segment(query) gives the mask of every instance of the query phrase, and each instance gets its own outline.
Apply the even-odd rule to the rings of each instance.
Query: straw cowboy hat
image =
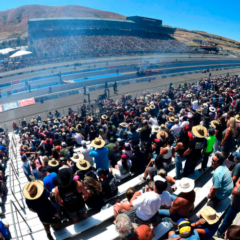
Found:
[[[203,105],[203,108],[207,108],[208,106],[208,104],[207,103],[203,103],[202,107]]]
[[[150,111],[150,108],[149,107],[145,107],[144,109],[146,112]]]
[[[105,145],[105,141],[99,138],[95,138],[91,143],[94,148],[101,148]]]
[[[151,109],[155,109],[155,105],[150,105],[149,108]]]
[[[155,125],[156,126],[152,126],[152,133],[155,133],[160,131],[160,127]]]
[[[108,118],[107,115],[105,115],[105,114],[100,117],[104,120],[106,120]]]
[[[60,122],[56,119],[55,118],[53,122],[55,123],[59,123]]]
[[[205,138],[207,135],[207,130],[204,126],[200,125],[196,126],[195,125],[192,129],[192,132],[196,137],[201,138]]]
[[[190,192],[194,189],[195,185],[194,180],[193,180],[189,178],[183,178],[180,180],[176,180],[175,184],[176,184],[177,189],[181,192],[186,193]]]
[[[216,112],[216,108],[212,107],[209,107],[209,111],[214,112]]]
[[[91,165],[90,164],[87,160],[79,160],[76,164],[77,168],[81,170],[85,170],[89,169]]]
[[[128,127],[128,124],[125,122],[123,122],[118,125],[125,128]]]
[[[214,128],[218,127],[216,126],[220,124],[219,123],[217,120],[212,120],[214,121],[210,121],[212,122],[210,123],[213,128]]]
[[[164,141],[165,140],[168,138],[168,133],[162,130],[158,132],[157,135],[157,139],[160,139]]]
[[[170,106],[168,109],[168,111],[173,112],[175,110],[174,107]]]
[[[23,190],[23,194],[25,198],[31,200],[35,200],[39,198],[42,194],[44,190],[43,182],[42,184],[41,181],[34,181],[29,183],[28,183],[24,186]]]
[[[72,161],[77,162],[80,160],[83,160],[84,159],[84,155],[81,153],[75,153],[74,152],[73,157],[70,158]]]
[[[187,98],[191,98],[192,96],[192,94],[187,94]]]
[[[22,149],[25,151],[27,151],[29,147],[27,145],[23,145]]]
[[[140,100],[141,98],[143,101],[144,97],[145,96],[140,96]]]
[[[55,167],[59,165],[59,162],[55,159],[53,158],[52,160],[48,162],[48,165],[52,167]]]
[[[216,212],[212,207],[208,206],[205,207],[205,208],[200,211],[201,216],[205,219],[207,223],[211,225],[214,224],[219,221],[219,217]]]
[[[169,122],[174,122],[175,118],[174,117],[170,117],[169,120]]]
[[[240,122],[240,115],[236,115],[235,118],[236,122]]]
[[[196,109],[196,111],[198,114],[202,114],[201,109]]]
[[[237,92],[237,89],[235,89],[231,92]]]
[[[230,89],[231,88],[226,88],[226,91],[229,91]]]
[[[76,127],[77,131],[80,126],[81,129],[82,125],[83,124],[80,124],[76,125]]]

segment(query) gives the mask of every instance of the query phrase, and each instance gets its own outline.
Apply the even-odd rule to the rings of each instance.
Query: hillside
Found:
[[[59,6],[54,6],[32,5],[27,5],[5,11],[0,11],[0,41],[7,39],[20,37],[27,36],[27,24],[29,18],[54,17],[91,17],[108,18],[125,19],[125,16],[111,12],[103,11],[85,7],[75,5]]]

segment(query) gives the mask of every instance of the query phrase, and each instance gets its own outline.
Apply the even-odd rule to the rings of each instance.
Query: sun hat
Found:
[[[62,147],[66,147],[68,145],[64,142],[62,142],[61,145]]]
[[[105,145],[105,141],[99,138],[95,138],[91,143],[94,148],[101,148]]]
[[[55,118],[53,122],[55,123],[59,123],[60,122],[56,119]]]
[[[100,117],[104,120],[106,120],[108,118],[107,115],[105,115],[105,114]]]
[[[195,183],[194,180],[185,177],[180,180],[176,180],[175,184],[176,184],[177,189],[182,192],[185,193],[191,192],[194,188],[195,187]]]
[[[82,146],[86,146],[87,142],[84,140],[82,140],[81,143]]]
[[[162,130],[158,132],[157,135],[157,139],[160,139],[164,141],[168,138],[168,133]]]
[[[48,162],[48,165],[52,167],[55,167],[59,165],[59,162],[55,159],[54,158]]]
[[[205,207],[205,208],[200,211],[201,216],[205,219],[207,223],[211,225],[214,224],[219,221],[219,217],[216,212],[212,207],[208,206]]]
[[[80,159],[82,160],[79,160],[76,164],[77,168],[81,170],[86,170],[90,168],[91,167],[90,163],[86,160]]]
[[[23,145],[22,149],[25,151],[29,150],[28,149],[28,146],[27,145]]]
[[[214,121],[210,121],[212,122],[210,123],[213,128],[214,128],[218,127],[216,126],[220,124],[219,123],[217,120],[212,120]]]
[[[62,168],[58,170],[57,179],[58,183],[62,186],[68,186],[73,180],[73,172],[72,168],[66,167],[68,168]]]
[[[125,128],[128,127],[128,124],[125,122],[123,122],[118,125]]]
[[[175,118],[174,117],[170,117],[169,120],[169,122],[174,122]]]
[[[80,160],[83,160],[84,159],[84,155],[82,153],[78,152],[79,153],[75,153],[74,152],[73,157],[69,158],[76,163]]]
[[[209,107],[209,111],[214,112],[216,112],[216,108],[214,107]]]
[[[23,194],[25,198],[31,200],[35,200],[39,198],[42,194],[44,190],[44,187],[42,182],[40,181],[32,181],[34,182],[30,182],[25,185],[23,189]]]
[[[154,106],[153,104],[148,107],[151,109],[155,109],[155,104]]]
[[[192,232],[192,230],[191,223],[187,220],[183,218],[182,218],[177,221],[177,222],[179,233],[180,236],[184,238],[186,238],[190,236]]]
[[[203,103],[202,107],[203,105],[203,108],[207,108],[208,106],[208,104],[207,103]]]
[[[150,108],[149,107],[145,107],[144,109],[146,112],[150,111]]]
[[[235,118],[236,122],[240,122],[240,115],[236,115]]]
[[[153,126],[152,127],[152,133],[156,133],[160,131],[160,127],[155,125]]]
[[[205,138],[207,135],[207,130],[204,126],[200,125],[196,125],[198,126],[194,126],[192,129],[192,132],[196,137],[201,138]]]
[[[201,109],[196,109],[196,111],[199,115],[200,114],[202,113],[201,110]]]
[[[170,106],[168,109],[168,111],[173,112],[175,110],[174,107]]]

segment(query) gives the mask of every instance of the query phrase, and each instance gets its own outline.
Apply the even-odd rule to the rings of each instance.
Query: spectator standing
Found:
[[[212,159],[212,165],[215,169],[213,176],[213,186],[212,186],[208,195],[209,201],[207,205],[213,207],[211,208],[215,208],[218,203],[224,199],[230,196],[233,188],[233,183],[230,172],[227,167],[223,164],[224,160],[224,156],[220,153],[218,151]]]
[[[57,177],[57,174],[55,172],[49,173],[48,169],[47,168],[43,168],[41,171],[43,175],[43,180],[44,186],[50,193],[54,187],[55,188],[54,184],[53,183],[53,178]]]
[[[204,127],[200,125],[193,127],[192,130],[193,134],[195,137],[192,141],[191,139],[188,149],[184,152],[183,156],[186,156],[186,161],[183,174],[185,178],[186,177],[190,174],[193,173],[198,162],[202,157],[202,154],[204,154],[207,146],[207,141],[205,138],[207,135],[207,129]]]
[[[148,121],[147,120],[143,120],[143,126],[139,133],[141,141],[141,147],[143,147],[143,144],[148,143],[148,142],[150,138],[151,131],[151,127],[148,125]]]
[[[206,169],[209,157],[213,151],[213,148],[216,138],[214,134],[215,134],[215,130],[213,129],[209,129],[208,134],[209,132],[209,137],[206,138],[207,142],[207,145],[206,150],[204,154],[202,164],[201,169],[198,170],[200,171],[205,171]]]
[[[236,183],[236,186],[233,188],[232,193],[232,201],[230,206],[223,220],[223,222],[219,229],[218,228],[217,235],[219,237],[224,237],[224,235],[229,226],[231,225],[236,216],[240,211],[240,177]],[[239,229],[239,233],[240,235],[240,231]]]
[[[22,166],[24,173],[30,183],[32,180],[32,175],[30,166],[30,162],[25,154],[23,155],[22,156]]]
[[[94,138],[96,139],[91,142],[91,143],[93,147],[90,152],[89,155],[92,157],[94,157],[94,160],[96,164],[96,167],[97,169],[102,168],[106,170],[109,169],[108,149],[109,148],[104,147],[105,142],[104,141],[104,140],[98,138]]]
[[[47,234],[47,238],[50,240],[54,240],[51,234],[50,230],[50,226],[54,227],[54,231],[59,229],[59,223],[58,219],[59,215],[58,216],[57,210],[49,200],[50,194],[46,189],[44,189],[43,183],[40,181],[35,181],[30,183],[26,184],[23,190],[23,194],[26,199],[26,203],[30,211],[35,212],[36,212],[39,218],[42,223]]]
[[[232,179],[234,183],[240,178],[240,152],[236,152],[232,154],[234,158],[234,162],[237,164],[234,166],[234,168],[232,172]]]
[[[91,148],[89,144],[88,147],[85,140],[82,140],[82,146],[79,150],[79,152],[83,154],[84,158],[84,160],[86,160],[92,165],[94,164],[93,160],[91,156],[89,154],[91,150]]]

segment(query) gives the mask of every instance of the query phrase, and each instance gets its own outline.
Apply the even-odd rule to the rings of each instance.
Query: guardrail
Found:
[[[10,203],[11,213],[13,224],[15,234],[15,238],[18,240],[19,240],[19,237],[23,240],[24,240],[22,232],[19,221],[18,217],[18,213],[20,216],[23,220],[27,226],[28,228],[28,233],[32,233],[32,229],[31,228],[24,217],[23,217],[21,213],[18,209],[13,201],[11,199]],[[20,227],[19,228],[20,235],[18,234],[16,226]],[[14,214],[14,212],[13,208],[15,208],[16,212],[15,213],[17,214]],[[13,215],[16,215],[16,222],[15,220],[15,216]]]

